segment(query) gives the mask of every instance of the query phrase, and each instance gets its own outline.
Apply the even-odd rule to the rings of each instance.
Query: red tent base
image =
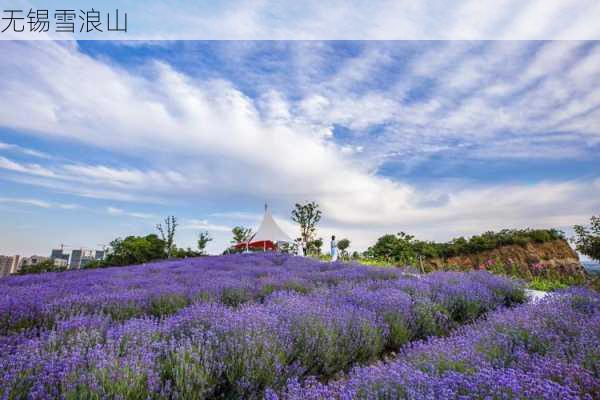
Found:
[[[255,241],[257,242],[252,242],[247,245],[248,249],[256,251],[263,250],[267,250],[272,251],[277,249],[277,245],[274,242],[270,241]],[[240,243],[233,246],[235,247],[235,248],[244,250],[245,248],[246,250],[246,243]]]

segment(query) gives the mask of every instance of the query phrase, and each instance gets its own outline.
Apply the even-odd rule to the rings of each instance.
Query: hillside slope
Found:
[[[564,239],[559,239],[541,243],[531,242],[524,245],[509,245],[490,250],[467,255],[454,256],[446,259],[432,258],[424,261],[424,268],[428,270],[453,269],[489,269],[499,265],[515,272],[522,277],[539,275],[543,273],[565,277],[565,276],[585,278],[587,274],[581,263],[577,254]]]

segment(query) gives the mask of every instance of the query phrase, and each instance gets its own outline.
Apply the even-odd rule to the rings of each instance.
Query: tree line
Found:
[[[416,265],[421,258],[447,258],[475,253],[495,249],[502,246],[513,245],[525,246],[529,243],[542,243],[554,240],[566,240],[564,233],[555,229],[507,229],[497,232],[489,231],[469,238],[459,237],[443,243],[419,240],[412,235],[402,232],[384,235],[377,239],[376,243],[361,254],[354,252],[351,258],[363,258],[400,264]],[[83,268],[96,268],[137,264],[160,260],[202,256],[206,254],[206,247],[212,239],[207,231],[199,232],[195,249],[177,247],[175,243],[175,234],[179,224],[175,216],[169,216],[163,222],[156,225],[157,232],[143,236],[128,236],[124,238],[117,238],[110,242],[110,250],[104,260],[95,260],[85,264]],[[319,257],[322,253],[323,239],[317,236],[317,226],[321,219],[322,213],[317,202],[296,203],[291,213],[292,220],[299,225],[300,236],[292,243],[283,246],[278,250],[296,254],[302,245],[304,254]],[[592,216],[589,226],[577,225],[573,227],[575,235],[571,240],[578,252],[600,262],[600,216]],[[254,233],[252,229],[244,226],[237,226],[232,229],[231,246],[224,253],[244,251],[240,246],[234,246],[250,241]],[[63,270],[67,268],[55,266],[51,259],[37,264],[24,266],[20,270],[21,274]],[[351,243],[349,239],[339,239],[337,245],[341,259],[350,259],[349,248]]]
[[[443,243],[419,240],[412,235],[402,232],[395,234],[387,234],[380,237],[375,244],[367,249],[362,255],[366,258],[408,265],[417,265],[420,258],[437,258],[446,259],[452,257],[472,254],[496,249],[503,246],[514,245],[525,246],[529,243],[542,243],[557,240],[568,240],[562,231],[555,229],[531,229],[505,229],[498,232],[490,231],[469,238],[459,237]],[[577,251],[596,260],[600,260],[600,217],[592,216],[589,227],[577,224],[573,228],[575,236],[569,240],[574,244]]]
[[[117,238],[110,242],[110,250],[104,259],[92,261],[86,264],[83,268],[97,268],[109,266],[121,266],[144,263],[164,259],[171,259],[202,256],[206,254],[206,247],[212,239],[207,231],[199,232],[196,243],[196,249],[176,247],[175,240],[176,229],[179,225],[176,216],[168,216],[163,222],[156,225],[157,234],[153,233],[145,236],[128,236],[124,238]]]
[[[155,226],[156,232],[143,236],[129,236],[112,240],[109,245],[110,250],[103,260],[94,260],[88,262],[81,267],[86,269],[139,264],[160,260],[202,256],[206,255],[206,248],[209,242],[213,240],[207,231],[199,232],[195,249],[176,247],[175,238],[179,224],[176,216],[169,216]],[[281,251],[296,254],[299,246],[304,246],[304,254],[316,256],[320,256],[324,242],[322,238],[316,236],[317,227],[322,215],[319,205],[315,202],[307,202],[302,204],[296,203],[291,213],[291,219],[299,225],[300,233],[299,237],[291,244],[285,244],[278,249]],[[232,246],[225,250],[224,254],[244,251],[246,249],[234,246],[250,241],[254,233],[252,229],[244,226],[235,226],[232,230]],[[68,268],[55,266],[53,260],[46,260],[34,265],[27,265],[22,267],[19,273],[22,274],[63,271]],[[347,249],[351,246],[349,239],[342,239],[338,242],[341,258],[348,257]]]

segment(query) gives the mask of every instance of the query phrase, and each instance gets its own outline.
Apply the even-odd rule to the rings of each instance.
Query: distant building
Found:
[[[54,263],[54,266],[62,268],[67,268],[69,264],[67,259],[59,258],[54,258],[56,259],[52,259]]]
[[[76,250],[72,250],[69,263],[69,269],[79,269],[80,267],[83,250],[81,249],[74,249]]]
[[[50,258],[55,262],[55,265],[59,266],[63,266],[63,264],[68,265],[69,257],[68,253],[64,253],[62,248],[60,249],[53,249],[51,252]]]
[[[97,256],[98,251],[87,250],[81,249],[72,250],[70,259],[69,264],[69,269],[80,269],[90,262],[98,259]]]
[[[8,256],[0,255],[0,277],[3,277],[18,272],[19,267],[20,263],[20,255]]]
[[[94,260],[93,256],[90,254],[88,255],[84,255],[81,259],[79,268],[82,268],[89,263]]]
[[[96,250],[95,253],[95,260],[103,260],[106,254],[106,251],[104,250]]]
[[[44,261],[46,261],[50,259],[49,257],[34,255],[30,257],[24,257],[21,262],[20,266],[29,266],[36,265]]]
[[[34,266],[51,259],[49,257],[34,255],[30,257],[25,257],[21,260],[20,264],[15,272],[15,273],[21,270],[22,267],[27,266]]]

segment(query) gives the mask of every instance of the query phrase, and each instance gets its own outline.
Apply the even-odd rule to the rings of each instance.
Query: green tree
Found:
[[[173,251],[175,249],[174,240],[177,225],[177,220],[175,216],[168,216],[164,221],[165,227],[161,224],[157,224],[156,228],[159,232],[162,240],[166,243],[166,252],[167,258],[170,258]]]
[[[125,265],[138,264],[165,258],[165,253],[166,242],[158,237],[155,233],[145,236],[129,236],[124,239],[118,238],[114,240],[110,243],[111,251],[106,257],[105,264],[108,265],[120,266]]]
[[[349,239],[345,238],[343,238],[337,242],[337,248],[338,248],[340,252],[340,256],[345,259],[349,259],[348,248],[349,248],[351,243]]]
[[[53,260],[49,259],[48,260],[44,260],[36,264],[28,264],[22,265],[18,272],[18,274],[22,275],[27,274],[34,274],[46,272],[58,272],[63,271],[67,268],[61,267],[56,266]]]
[[[322,251],[323,242],[323,238],[319,238],[308,242],[307,247],[307,252],[310,254],[320,255]]]
[[[179,258],[196,257],[202,255],[202,253],[197,251],[192,250],[190,247],[183,249],[185,248],[177,248],[177,247],[173,250],[172,254],[172,258]]]
[[[300,225],[300,238],[307,247],[310,248],[310,243],[314,241],[316,232],[316,226],[320,220],[322,214],[317,203],[313,201],[304,204],[296,203],[295,207],[292,211],[292,220]],[[322,247],[322,240],[321,245]]]
[[[105,260],[93,260],[86,263],[81,266],[82,269],[92,269],[103,268],[109,266],[106,262]]]
[[[576,246],[576,250],[585,255],[595,260],[600,261],[600,216],[592,216],[590,220],[590,224],[588,227],[580,225],[576,225],[573,227],[576,236],[572,240]]]
[[[370,247],[367,252],[370,257],[398,263],[409,264],[414,264],[417,258],[417,253],[415,250],[416,241],[414,240],[414,236],[401,232],[395,235],[391,234],[387,234],[379,238],[374,246]]]
[[[291,254],[293,255],[297,253],[298,249],[298,244],[295,240],[295,242],[289,243],[281,243],[279,247],[279,251],[283,253]]]
[[[200,232],[198,238],[197,245],[200,255],[202,255],[206,254],[205,251],[206,247],[209,242],[213,240],[207,231],[203,232]]]
[[[365,256],[390,261],[408,263],[413,265],[420,258],[442,258],[446,259],[454,256],[467,255],[498,248],[503,246],[512,245],[524,246],[530,243],[542,243],[557,240],[565,240],[564,235],[561,231],[554,229],[505,229],[499,232],[488,231],[480,235],[475,235],[467,239],[462,237],[455,238],[448,242],[444,243],[417,240],[411,235],[401,232],[396,235],[387,234],[379,238],[376,244],[367,250]]]
[[[393,259],[396,251],[397,243],[397,237],[393,234],[385,234],[377,239],[376,244],[368,248],[368,249],[365,253],[369,258],[373,258],[391,261]]]
[[[238,244],[247,242],[251,237],[253,232],[251,228],[247,228],[242,226],[235,226],[232,230],[233,236],[233,240],[230,242],[233,244]]]

